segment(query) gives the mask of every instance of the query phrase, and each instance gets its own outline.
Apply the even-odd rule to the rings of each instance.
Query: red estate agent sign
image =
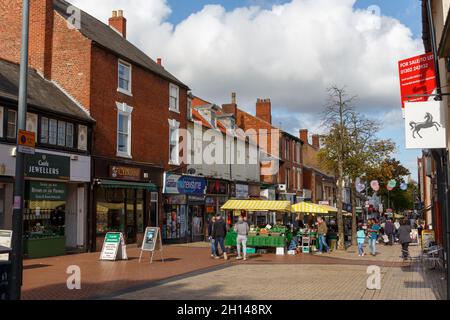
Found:
[[[421,94],[432,94],[436,88],[435,69],[433,54],[431,52],[418,56],[399,61],[400,88],[401,92],[402,108],[404,108],[404,102],[415,102],[428,101],[428,97],[415,97],[407,98],[407,96]]]

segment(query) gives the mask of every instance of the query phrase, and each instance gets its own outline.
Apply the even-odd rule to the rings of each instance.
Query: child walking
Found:
[[[359,255],[361,257],[365,255],[364,248],[364,244],[366,236],[365,231],[363,228],[362,224],[359,224],[357,234],[358,253],[358,257]]]

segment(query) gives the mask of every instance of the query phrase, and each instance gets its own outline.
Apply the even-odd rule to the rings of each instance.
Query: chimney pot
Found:
[[[160,65],[162,65],[162,59],[161,58],[157,58],[157,63]]]
[[[118,10],[118,17],[123,17],[123,10]]]
[[[236,104],[237,99],[236,98],[236,93],[234,92],[232,92],[232,100],[231,98],[232,102],[230,103],[235,104]]]
[[[115,17],[117,17],[117,11],[113,10],[115,11],[112,11],[112,15],[113,19]]]

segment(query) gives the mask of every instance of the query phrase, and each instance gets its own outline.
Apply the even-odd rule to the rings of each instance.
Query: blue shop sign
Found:
[[[191,176],[184,176],[172,174],[166,174],[165,183],[164,193],[169,194],[178,194],[197,195],[201,195],[205,194],[206,185],[206,181],[204,178]]]

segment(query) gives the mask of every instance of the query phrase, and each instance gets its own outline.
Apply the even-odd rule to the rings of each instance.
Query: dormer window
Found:
[[[132,69],[131,65],[123,61],[119,60],[118,65],[118,92],[125,93],[123,94],[131,95],[131,73]]]

